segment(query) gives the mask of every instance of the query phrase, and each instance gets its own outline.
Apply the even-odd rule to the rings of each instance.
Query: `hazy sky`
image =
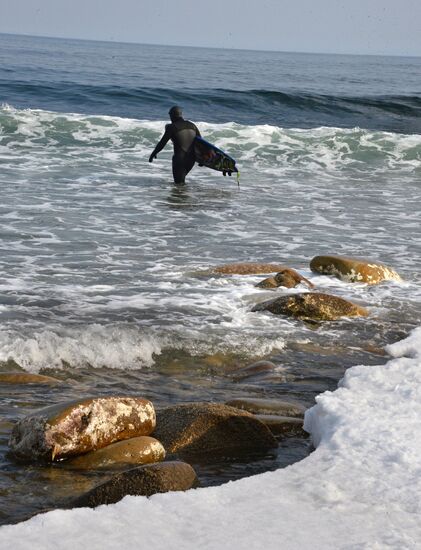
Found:
[[[10,33],[161,44],[292,51],[376,54],[421,55],[421,0],[215,0],[211,1],[195,0],[0,0],[0,32]]]

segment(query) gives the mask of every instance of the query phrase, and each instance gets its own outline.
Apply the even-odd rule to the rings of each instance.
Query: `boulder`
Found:
[[[227,264],[213,268],[211,272],[218,274],[238,275],[261,274],[274,273],[279,272],[286,268],[282,264],[260,263],[249,262],[247,263],[239,263]]]
[[[70,502],[70,507],[95,507],[104,504],[112,504],[117,502],[127,495],[142,496],[148,497],[157,493],[163,493],[171,491],[185,491],[198,485],[196,473],[190,465],[183,462],[176,461],[156,464],[151,464],[142,466],[117,474],[107,481],[98,485],[86,493]]]
[[[290,417],[304,417],[305,407],[297,403],[276,399],[252,398],[239,398],[231,400],[226,403],[229,406],[244,410],[256,414],[274,415]]]
[[[0,384],[14,384],[18,385],[31,384],[46,384],[51,385],[60,383],[60,380],[55,378],[43,375],[29,373],[23,372],[2,372],[0,375]]]
[[[9,442],[11,453],[15,458],[23,460],[39,460],[50,461],[78,455],[104,447],[114,442],[142,435],[149,435],[154,429],[156,420],[154,408],[151,402],[144,399],[129,397],[105,397],[103,398],[88,398],[61,403],[44,408],[22,419],[14,426]]]
[[[303,428],[303,419],[292,417],[267,414],[259,414],[255,417],[266,424],[275,436],[280,436],[291,437],[295,436],[304,437],[308,437],[309,435]]]
[[[153,437],[143,436],[139,436],[114,443],[96,451],[90,452],[67,461],[66,465],[72,468],[77,469],[91,470],[112,468],[128,464],[135,464],[139,465],[163,461],[165,458],[165,450],[161,443]]]
[[[302,283],[306,285],[310,288],[314,288],[314,285],[309,280],[302,276],[296,271],[290,268],[284,268],[278,272],[275,276],[267,278],[255,285],[256,287],[263,288],[276,288],[281,286],[288,288],[293,288]]]
[[[310,267],[313,272],[328,275],[333,275],[342,280],[349,282],[360,282],[370,284],[377,284],[386,280],[401,280],[401,277],[391,268],[379,262],[343,256],[330,255],[326,256],[321,255],[313,258],[310,263]]]
[[[270,449],[276,447],[277,443],[269,429],[261,422],[248,412],[220,404],[192,403],[172,406],[157,412],[157,427],[154,434],[163,444],[167,451],[184,455],[204,455],[208,458],[212,455],[216,456],[235,457],[249,453],[265,453]]]
[[[340,297],[322,293],[309,292],[283,296],[258,304],[251,309],[255,312],[262,311],[268,311],[274,314],[281,314],[294,317],[298,319],[318,321],[329,320],[336,320],[342,317],[367,316],[369,312],[364,308]]]

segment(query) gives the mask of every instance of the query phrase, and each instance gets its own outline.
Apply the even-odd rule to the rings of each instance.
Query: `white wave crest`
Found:
[[[11,331],[0,332],[0,361],[12,360],[29,372],[37,372],[43,368],[61,368],[66,364],[76,367],[89,365],[95,368],[104,367],[122,369],[135,369],[144,366],[151,366],[154,361],[153,356],[160,353],[164,343],[154,334],[143,334],[132,328],[124,328],[96,325],[83,328],[62,330],[60,333],[49,330],[34,333],[29,337],[20,336]]]
[[[271,125],[243,125],[232,122],[221,124],[212,124],[205,122],[196,122],[205,137],[228,151],[242,163],[258,162],[261,170],[276,169],[279,164],[316,169],[336,168],[351,165],[356,168],[368,162],[386,164],[390,168],[395,168],[404,163],[407,170],[421,169],[421,135],[409,135],[352,128],[321,127],[308,129],[294,128],[288,129]],[[153,148],[161,134],[167,121],[140,120],[106,115],[98,116],[73,113],[59,113],[36,109],[15,109],[9,105],[3,104],[0,109],[0,132],[3,126],[2,117],[14,123],[12,132],[8,135],[8,124],[0,135],[0,146],[3,138],[13,149],[13,143],[37,148],[47,145],[60,148],[81,147],[81,154],[86,154],[87,144],[92,154],[97,148],[101,158],[121,162],[120,156],[132,150],[141,154]]]

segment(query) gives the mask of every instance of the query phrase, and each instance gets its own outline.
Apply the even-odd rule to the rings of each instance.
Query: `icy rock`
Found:
[[[330,255],[326,256],[315,256],[310,263],[310,267],[313,272],[334,276],[342,280],[349,282],[360,282],[370,284],[377,284],[386,280],[401,280],[399,274],[389,267],[379,262],[343,256]]]
[[[274,314],[282,314],[304,320],[322,321],[325,320],[336,320],[342,317],[367,316],[369,312],[364,308],[340,297],[322,293],[309,292],[298,294],[283,296],[258,304],[251,309],[255,312],[262,311],[268,311]]]
[[[142,435],[149,435],[154,429],[156,420],[154,407],[151,402],[141,398],[123,397],[106,397],[104,398],[90,398],[65,402],[44,408],[22,419],[14,426],[9,442],[11,453],[17,458],[23,460],[44,460],[51,461],[78,455],[104,447],[114,442]]]
[[[127,495],[142,496],[150,496],[157,493],[163,493],[171,491],[185,491],[198,485],[198,481],[195,471],[189,464],[183,462],[175,461],[155,464],[144,465],[115,475],[104,483],[100,484],[71,502],[69,507],[95,507],[104,504],[109,504],[116,503]]]
[[[291,417],[304,417],[305,408],[301,404],[275,399],[249,398],[239,398],[231,400],[226,403],[229,406],[250,412],[255,414],[276,415]]]
[[[309,280],[302,276],[296,271],[290,268],[284,268],[278,272],[275,276],[267,278],[255,285],[256,287],[263,288],[276,288],[281,286],[288,288],[293,288],[297,286],[302,283],[306,285],[311,288],[314,288],[314,286]]]
[[[90,470],[116,467],[128,464],[137,464],[139,465],[163,461],[165,458],[165,450],[161,443],[153,437],[145,436],[140,436],[114,443],[103,448],[83,455],[70,460],[66,464],[72,468],[79,469]]]
[[[191,455],[204,454],[208,458],[212,455],[220,456],[221,455],[234,457],[251,452],[258,452],[265,453],[270,449],[276,447],[277,443],[268,427],[249,413],[222,404],[192,403],[172,406],[157,412],[157,428],[153,435],[160,440],[168,452]]]

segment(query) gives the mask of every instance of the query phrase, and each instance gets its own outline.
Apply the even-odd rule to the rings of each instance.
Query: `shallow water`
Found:
[[[111,46],[35,40],[37,54],[31,55],[30,41],[1,37],[3,61],[0,84],[6,103],[0,110],[0,185],[2,190],[0,240],[0,370],[20,369],[54,375],[64,383],[54,387],[0,386],[1,522],[17,521],[40,509],[57,506],[98,479],[95,474],[72,476],[61,467],[43,468],[13,464],[5,454],[12,423],[37,408],[78,396],[127,394],[149,397],[157,407],[188,401],[222,402],[242,396],[292,399],[311,407],[317,394],[335,388],[345,369],[356,364],[383,364],[383,346],[404,338],[421,320],[420,233],[421,138],[417,110],[417,60],[323,56],[307,57],[259,52],[255,61],[275,83],[261,79],[261,89],[241,104],[235,94],[218,91],[218,82],[208,74],[208,87],[186,90],[171,71],[167,73],[166,92],[157,93],[162,83],[147,65],[148,54],[138,56],[140,46],[123,47],[126,73],[107,57]],[[216,276],[203,272],[219,264],[244,261],[277,262],[297,269],[320,289],[355,301],[369,308],[370,317],[315,325],[250,311],[255,302],[296,290],[263,291],[254,286],[263,276]],[[151,165],[147,160],[163,129],[167,104],[178,103],[180,93],[204,136],[237,158],[242,183],[196,166],[183,187],[171,185],[169,148]],[[372,258],[389,264],[403,276],[403,282],[390,281],[377,286],[353,285],[309,272],[309,263],[313,255],[335,253]],[[281,442],[277,453],[235,464],[195,464],[203,484],[208,485],[287,465],[307,455],[310,449],[309,440],[293,438]],[[219,61],[228,89],[258,86],[247,80],[249,55],[225,52]],[[88,72],[77,69],[68,52],[99,66],[95,77],[101,86],[87,89]],[[262,358],[275,362],[273,371],[243,378],[240,369]],[[187,56],[203,59],[204,51],[175,48],[162,57],[161,68]],[[119,76],[119,93],[110,94],[109,62]],[[345,115],[335,91],[352,96]],[[389,93],[412,105],[404,109],[384,99]],[[49,72],[49,92],[35,75],[36,70]],[[239,65],[240,77],[228,79],[230,62]],[[323,72],[325,79],[309,79],[308,66]],[[134,88],[140,118],[128,96]],[[256,106],[254,118],[248,106],[252,96]],[[44,53],[49,66],[38,67]],[[150,94],[138,89],[141,79]],[[273,77],[282,74],[284,87]],[[18,47],[19,63],[12,63]],[[375,107],[367,99],[377,97]],[[381,77],[386,66],[388,78]]]

